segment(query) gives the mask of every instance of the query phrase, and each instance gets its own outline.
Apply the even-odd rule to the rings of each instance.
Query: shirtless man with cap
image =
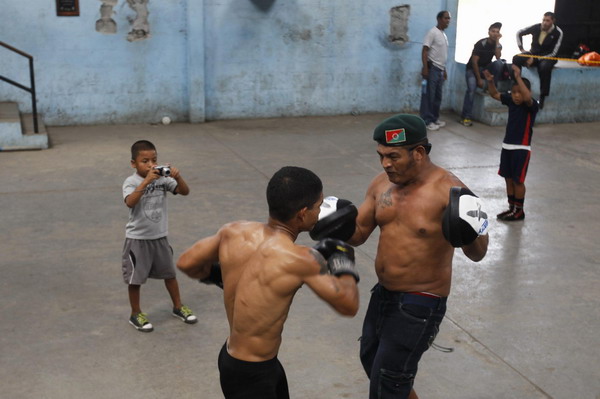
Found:
[[[373,179],[359,208],[354,225],[350,226],[347,218],[343,217],[343,211],[353,206],[347,201],[326,219],[337,221],[338,229],[321,226],[325,219],[319,221],[311,233],[323,231],[329,237],[343,237],[352,245],[362,245],[377,226],[381,230],[375,264],[378,282],[373,289],[363,326],[360,348],[361,361],[370,381],[370,398],[418,398],[412,387],[421,355],[429,348],[437,333],[446,310],[446,300],[450,292],[452,265],[454,249],[460,247],[467,257],[477,262],[486,255],[488,243],[488,221],[481,201],[452,173],[432,163],[428,155],[431,149],[424,120],[414,115],[400,114],[386,119],[375,129],[373,138],[377,143],[377,153],[384,171]]]
[[[269,218],[267,223],[239,221],[226,224],[214,235],[200,240],[182,254],[177,263],[178,268],[191,277],[208,284],[215,284],[224,289],[224,301],[230,329],[230,334],[219,355],[218,363],[222,390],[225,398],[264,399],[290,398],[284,370],[277,358],[282,339],[282,332],[294,295],[304,283],[342,315],[355,316],[359,299],[357,284],[359,278],[355,267],[353,248],[340,240],[323,239],[313,248],[294,244],[299,232],[311,230],[317,221],[323,199],[321,180],[309,170],[296,167],[284,167],[274,174],[267,186],[267,200],[269,208]]]
[[[367,190],[364,201],[358,210],[356,229],[349,243],[359,245],[365,242],[377,226],[381,230],[375,264],[378,282],[373,289],[362,332],[360,353],[363,366],[370,379],[370,398],[417,398],[412,388],[421,355],[427,350],[435,338],[446,310],[446,300],[450,292],[452,265],[454,246],[460,247],[466,256],[477,263],[486,255],[488,243],[487,218],[481,211],[481,203],[454,174],[432,163],[429,157],[431,146],[428,141],[426,126],[422,119],[414,115],[400,114],[387,119],[375,128],[373,138],[377,143],[377,153],[384,171],[374,178]],[[458,209],[456,201],[462,201],[464,196],[465,203],[470,202],[469,210],[478,214],[475,221],[465,214],[449,213],[453,206],[453,213]],[[452,187],[462,187],[460,199],[450,193]]]

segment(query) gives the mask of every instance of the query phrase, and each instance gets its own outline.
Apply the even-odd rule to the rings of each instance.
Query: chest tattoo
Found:
[[[378,206],[381,208],[386,208],[392,206],[392,201],[391,188],[389,188],[386,192],[382,193],[378,201]]]

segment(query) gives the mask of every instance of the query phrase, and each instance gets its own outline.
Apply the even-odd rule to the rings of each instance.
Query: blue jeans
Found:
[[[442,100],[442,93],[444,81],[444,71],[430,63],[429,64],[429,74],[427,78],[427,88],[425,93],[422,92],[420,110],[420,115],[427,125],[438,120],[439,118],[439,113]]]
[[[373,289],[364,322],[360,345],[360,356],[363,367],[370,380],[369,399],[407,398],[411,391],[421,355],[431,346],[437,334],[446,310],[446,298],[432,298],[410,293],[389,291],[377,283]]]
[[[464,99],[461,117],[471,119],[475,93],[477,86],[477,81],[473,69],[466,69],[465,78],[466,78],[467,88]],[[482,72],[486,69],[494,76],[494,81],[496,86],[501,76],[503,67],[503,62],[496,60],[488,65],[487,67],[479,69],[481,78],[486,82]]]

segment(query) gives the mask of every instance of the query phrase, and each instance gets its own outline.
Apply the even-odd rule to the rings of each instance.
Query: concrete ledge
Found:
[[[0,151],[14,151],[47,149],[49,145],[49,141],[44,124],[43,124],[41,115],[38,114],[38,129],[39,133],[35,133],[33,127],[33,118],[32,114],[23,115],[23,120],[22,120],[16,103],[10,102],[4,102],[0,104]]]
[[[600,121],[600,109],[597,105],[600,91],[600,67],[584,67],[573,62],[559,61],[553,71],[550,94],[545,101],[544,108],[537,114],[536,123],[564,123]],[[465,71],[465,65],[457,62],[452,88],[454,93],[451,93],[452,109],[460,115],[466,86],[464,75]],[[482,107],[478,102],[482,100],[476,96],[474,107],[474,119],[493,126],[505,123],[500,114],[487,115],[482,109],[480,114],[476,113],[477,106]],[[522,75],[531,81],[534,98],[539,99],[540,87],[537,69],[533,68],[523,68]],[[498,102],[493,108],[498,108]]]
[[[22,134],[22,130],[18,107],[17,103],[9,102],[0,102],[0,147],[4,142],[8,143],[19,139]]]
[[[41,133],[42,134],[32,134],[22,135],[19,140],[9,141],[0,141],[0,151],[15,151],[36,150],[40,150],[49,148],[48,141],[49,143],[48,136],[49,135]]]

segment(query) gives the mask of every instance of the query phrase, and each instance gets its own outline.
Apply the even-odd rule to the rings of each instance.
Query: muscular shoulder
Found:
[[[248,221],[241,220],[228,223],[222,226],[218,233],[223,236],[227,236],[245,234],[249,234],[262,231],[266,225],[260,222]]]
[[[443,168],[438,167],[432,178],[432,185],[442,193],[445,195],[449,192],[450,188],[455,186],[466,187],[466,185],[455,175],[451,172]]]
[[[256,270],[261,281],[268,285],[280,294],[285,295],[294,291],[302,285],[306,278],[318,274],[321,269],[317,252],[311,248],[293,243],[289,240],[285,239],[280,239],[275,236],[266,240],[261,244],[253,257],[253,259],[258,261]]]
[[[382,172],[375,177],[374,177],[369,186],[367,191],[368,195],[374,198],[378,197],[380,193],[387,191],[392,184],[389,180],[385,172]]]
[[[230,259],[234,259],[239,263],[245,263],[245,260],[256,251],[265,239],[265,231],[266,225],[258,222],[241,221],[237,221],[223,225],[217,234],[220,242],[220,255]]]
[[[301,272],[308,266],[313,266],[318,269],[313,250],[305,246],[296,244],[286,235],[273,229],[264,223],[248,221],[236,221],[223,226],[220,232],[230,251],[242,260],[246,260],[251,257],[255,260],[259,259],[260,263],[264,265],[275,265],[276,269],[294,274]]]
[[[466,187],[462,181],[451,172],[443,168],[436,166],[433,172],[429,175],[427,179],[415,193],[422,206],[428,205],[436,209],[445,208],[445,207],[449,199],[450,188],[455,186]]]

